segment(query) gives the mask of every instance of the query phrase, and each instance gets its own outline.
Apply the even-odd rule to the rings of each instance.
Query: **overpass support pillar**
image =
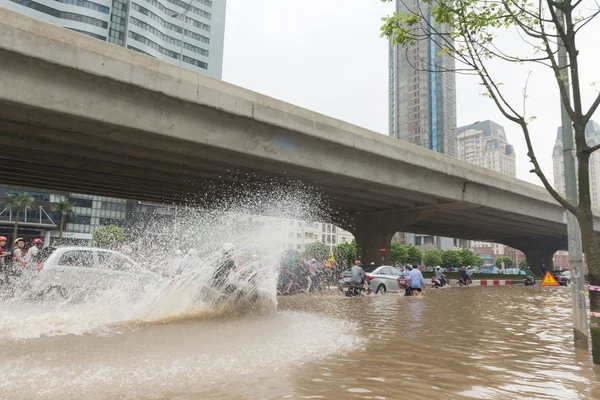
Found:
[[[524,242],[516,244],[512,247],[520,249],[525,255],[527,264],[535,274],[539,274],[541,265],[544,263],[548,271],[552,271],[554,269],[553,262],[553,257],[556,251],[567,247],[567,238],[563,240],[550,239],[546,240],[542,239],[532,240],[528,240]]]
[[[353,233],[357,243],[357,257],[364,264],[374,263],[378,265],[385,264],[390,265],[390,245],[393,235],[421,219],[438,211],[436,210],[421,210],[419,211],[408,211],[384,213],[372,215],[361,215],[355,216],[349,221],[351,225],[348,229]],[[383,261],[380,250],[383,246],[387,249],[383,257]]]

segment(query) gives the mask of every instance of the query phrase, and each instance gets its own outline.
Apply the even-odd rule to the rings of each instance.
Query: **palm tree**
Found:
[[[17,194],[8,194],[8,199],[4,203],[5,207],[16,211],[15,221],[15,225],[12,240],[14,241],[17,237],[18,233],[19,213],[22,210],[26,210],[32,208],[34,202],[34,198],[27,197],[26,193],[22,192]]]
[[[67,199],[52,204],[51,211],[55,213],[60,214],[61,218],[60,221],[60,225],[59,238],[62,239],[64,227],[66,221],[66,217],[74,214],[73,206],[74,206],[73,202]]]

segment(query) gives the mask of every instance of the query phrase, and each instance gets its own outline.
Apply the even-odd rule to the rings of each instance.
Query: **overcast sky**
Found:
[[[227,9],[223,79],[239,86],[388,135],[388,51],[387,40],[380,37],[381,18],[393,11],[393,6],[376,0],[227,0]],[[532,70],[528,87],[527,114],[537,118],[530,127],[537,156],[547,174],[552,175],[552,150],[560,120],[558,91],[551,75],[544,67],[536,68],[530,65],[519,67],[507,67],[505,63],[495,62],[491,66],[515,107],[522,111],[522,92],[528,73]],[[515,146],[518,178],[539,184],[538,178],[531,173],[522,132],[518,126],[505,119],[490,100],[480,95],[483,91],[477,77],[457,76],[457,125],[461,126],[490,119],[504,126],[509,142]],[[590,104],[597,89],[589,85],[599,77],[600,53],[594,43],[594,37],[598,37],[598,24],[587,29],[588,34],[579,44],[586,104]],[[526,50],[518,36],[509,32],[504,39],[507,50]]]

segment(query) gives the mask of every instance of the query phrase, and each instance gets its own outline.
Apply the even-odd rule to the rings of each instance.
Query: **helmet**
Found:
[[[435,267],[435,269],[439,269],[438,270],[442,268],[438,265],[438,266]]]
[[[252,254],[251,257],[252,260],[256,260],[258,259],[258,255],[256,254]]]
[[[313,258],[311,261],[311,263],[316,263],[317,261],[317,260]]]
[[[5,241],[6,243],[7,239],[7,238],[3,236],[0,236],[0,241]]]
[[[356,260],[354,263],[354,265],[361,265],[361,261],[360,260]]]
[[[39,238],[34,238],[32,241],[32,242],[34,245],[41,244],[44,242]]]
[[[235,252],[235,247],[234,245],[230,243],[227,243],[223,245],[222,250],[226,253],[230,255],[233,255]]]
[[[21,241],[25,242],[24,241],[24,239],[22,238],[17,238],[14,240],[14,244],[16,244]]]

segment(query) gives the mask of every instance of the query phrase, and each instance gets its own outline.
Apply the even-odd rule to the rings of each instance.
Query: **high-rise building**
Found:
[[[462,160],[516,178],[516,157],[514,148],[507,140],[504,127],[490,120],[486,120],[458,128],[458,158]],[[522,253],[503,244],[474,241],[470,244],[473,251],[480,255],[486,260],[486,264],[491,264],[496,258],[507,255],[511,257],[516,262],[523,257]]]
[[[552,156],[553,164],[554,188],[560,193],[564,195],[565,191],[564,164],[562,131],[562,127],[558,127],[557,134]],[[590,184],[590,193],[593,205],[600,205],[600,152],[595,152],[591,155],[589,164]],[[592,146],[600,144],[600,124],[590,120],[586,126],[585,134],[588,145]]]
[[[440,54],[440,48],[434,42],[435,36],[431,35],[428,40],[418,41],[411,46],[403,47],[392,45],[389,50],[389,135],[429,149],[456,157],[456,86],[454,73],[440,71],[452,71],[454,67],[454,60],[446,54]],[[422,9],[430,6],[417,0],[396,1],[396,11],[409,14],[411,10]],[[444,26],[434,26],[438,32],[448,32]]]
[[[147,55],[165,61],[220,79],[222,72],[226,0],[72,0],[0,0],[0,6],[101,40],[110,42]]]
[[[503,127],[493,121],[487,120],[467,126],[457,128],[458,152],[458,158],[462,160],[512,177],[516,177],[516,168],[514,147],[507,142],[506,135]]]
[[[405,47],[398,45],[391,45],[389,49],[389,136],[445,154],[456,157],[456,91],[455,76],[453,72],[441,72],[454,70],[454,60],[447,55],[440,54],[441,48],[434,43],[435,36],[431,35],[428,40],[417,41],[415,44]],[[433,236],[408,234],[404,241],[423,247],[432,246],[440,250],[451,249],[457,247],[457,241],[453,239]],[[431,6],[417,0],[396,1],[396,12],[410,14],[410,10],[423,9]],[[435,28],[437,32],[447,33],[446,27],[437,25]]]

